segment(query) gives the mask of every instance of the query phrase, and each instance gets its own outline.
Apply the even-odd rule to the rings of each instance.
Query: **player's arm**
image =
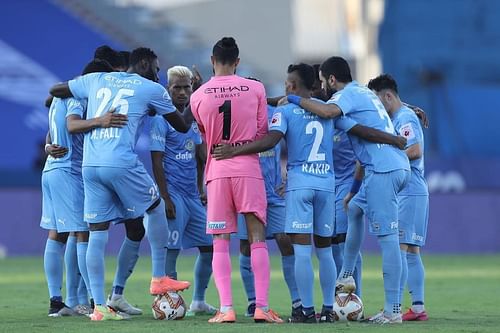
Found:
[[[307,98],[303,98],[299,96],[293,95],[287,95],[288,102],[295,104],[310,112],[315,114],[323,118],[334,118],[342,114],[342,110],[335,104],[331,103],[327,104],[320,102]]]
[[[422,147],[420,143],[415,143],[406,149],[406,153],[410,161],[413,160],[418,159],[422,157],[423,153]]]
[[[175,207],[169,195],[167,182],[163,165],[163,159],[164,151],[151,151],[152,166],[153,172],[154,177],[159,189],[160,195],[165,201],[166,207],[167,218],[171,219],[175,219],[176,214]]]
[[[69,86],[68,82],[63,82],[55,85],[51,87],[50,92],[51,96],[62,98],[66,98],[73,97],[73,95],[69,87]]]
[[[354,125],[348,132],[349,134],[357,136],[367,141],[377,143],[394,145],[400,149],[404,149],[406,145],[406,138],[400,136],[396,136],[383,131],[378,130],[373,128],[364,126],[359,124]]]
[[[126,126],[128,121],[128,116],[123,114],[115,113],[115,110],[113,109],[101,116],[96,118],[86,120],[82,119],[80,115],[69,115],[67,118],[67,128],[70,133],[84,133],[92,130],[96,128],[110,128],[108,127],[120,128]]]
[[[280,100],[281,100],[286,96],[278,96],[276,97],[267,97],[267,104],[273,106],[273,107],[277,107]]]
[[[197,173],[197,184],[200,195],[201,202],[205,205],[207,201],[207,199],[206,194],[204,190],[204,169],[206,161],[207,153],[206,144],[204,141],[203,143],[196,145],[196,151]]]
[[[185,121],[181,113],[177,110],[173,112],[163,115],[164,119],[167,120],[174,129],[179,132],[184,133],[188,132],[188,131],[190,127]]]
[[[279,131],[271,130],[270,132],[260,139],[253,142],[241,145],[234,146],[227,144],[220,144],[215,147],[212,151],[212,156],[217,160],[227,159],[235,156],[253,154],[261,152],[266,151],[274,147],[284,137],[283,133]]]
[[[344,197],[343,201],[343,205],[346,212],[348,209],[348,205],[351,199],[354,197],[361,187],[364,176],[364,167],[357,160],[354,175],[353,184],[352,182],[351,188],[348,194]]]
[[[54,144],[51,143],[51,139],[50,132],[49,130],[46,135],[46,141],[45,139],[46,144],[44,149],[46,154],[51,156],[54,158],[60,158],[66,155],[68,151],[68,148]]]

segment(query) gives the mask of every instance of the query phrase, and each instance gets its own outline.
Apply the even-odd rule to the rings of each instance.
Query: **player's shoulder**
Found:
[[[262,82],[254,80],[255,79],[250,79],[238,76],[235,77],[241,82],[242,86],[246,86],[253,90],[261,91],[265,92],[265,87]]]
[[[419,121],[417,115],[416,116],[415,112],[405,105],[404,104],[397,114],[397,117],[401,120],[399,121],[408,122],[412,121],[418,123],[419,123]]]

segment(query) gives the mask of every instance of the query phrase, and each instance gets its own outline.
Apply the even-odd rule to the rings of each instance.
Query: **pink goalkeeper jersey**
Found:
[[[235,145],[251,142],[265,135],[268,131],[267,104],[264,86],[259,82],[243,78],[235,75],[227,76],[214,76],[191,95],[190,103],[193,115],[206,142],[208,149],[220,143],[227,143]],[[208,182],[214,179],[232,177],[247,177],[262,178],[258,154],[237,156],[230,159],[217,161],[207,154],[206,175],[206,181]]]

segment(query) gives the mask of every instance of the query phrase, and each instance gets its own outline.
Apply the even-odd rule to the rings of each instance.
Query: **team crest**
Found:
[[[189,151],[193,151],[195,146],[194,141],[191,139],[187,139],[185,142],[185,149]]]

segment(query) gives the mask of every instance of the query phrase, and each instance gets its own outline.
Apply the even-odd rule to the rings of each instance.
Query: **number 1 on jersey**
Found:
[[[223,104],[219,107],[219,113],[223,113],[223,128],[222,139],[225,140],[229,140],[230,138],[231,126],[231,101],[229,100],[225,100]]]

